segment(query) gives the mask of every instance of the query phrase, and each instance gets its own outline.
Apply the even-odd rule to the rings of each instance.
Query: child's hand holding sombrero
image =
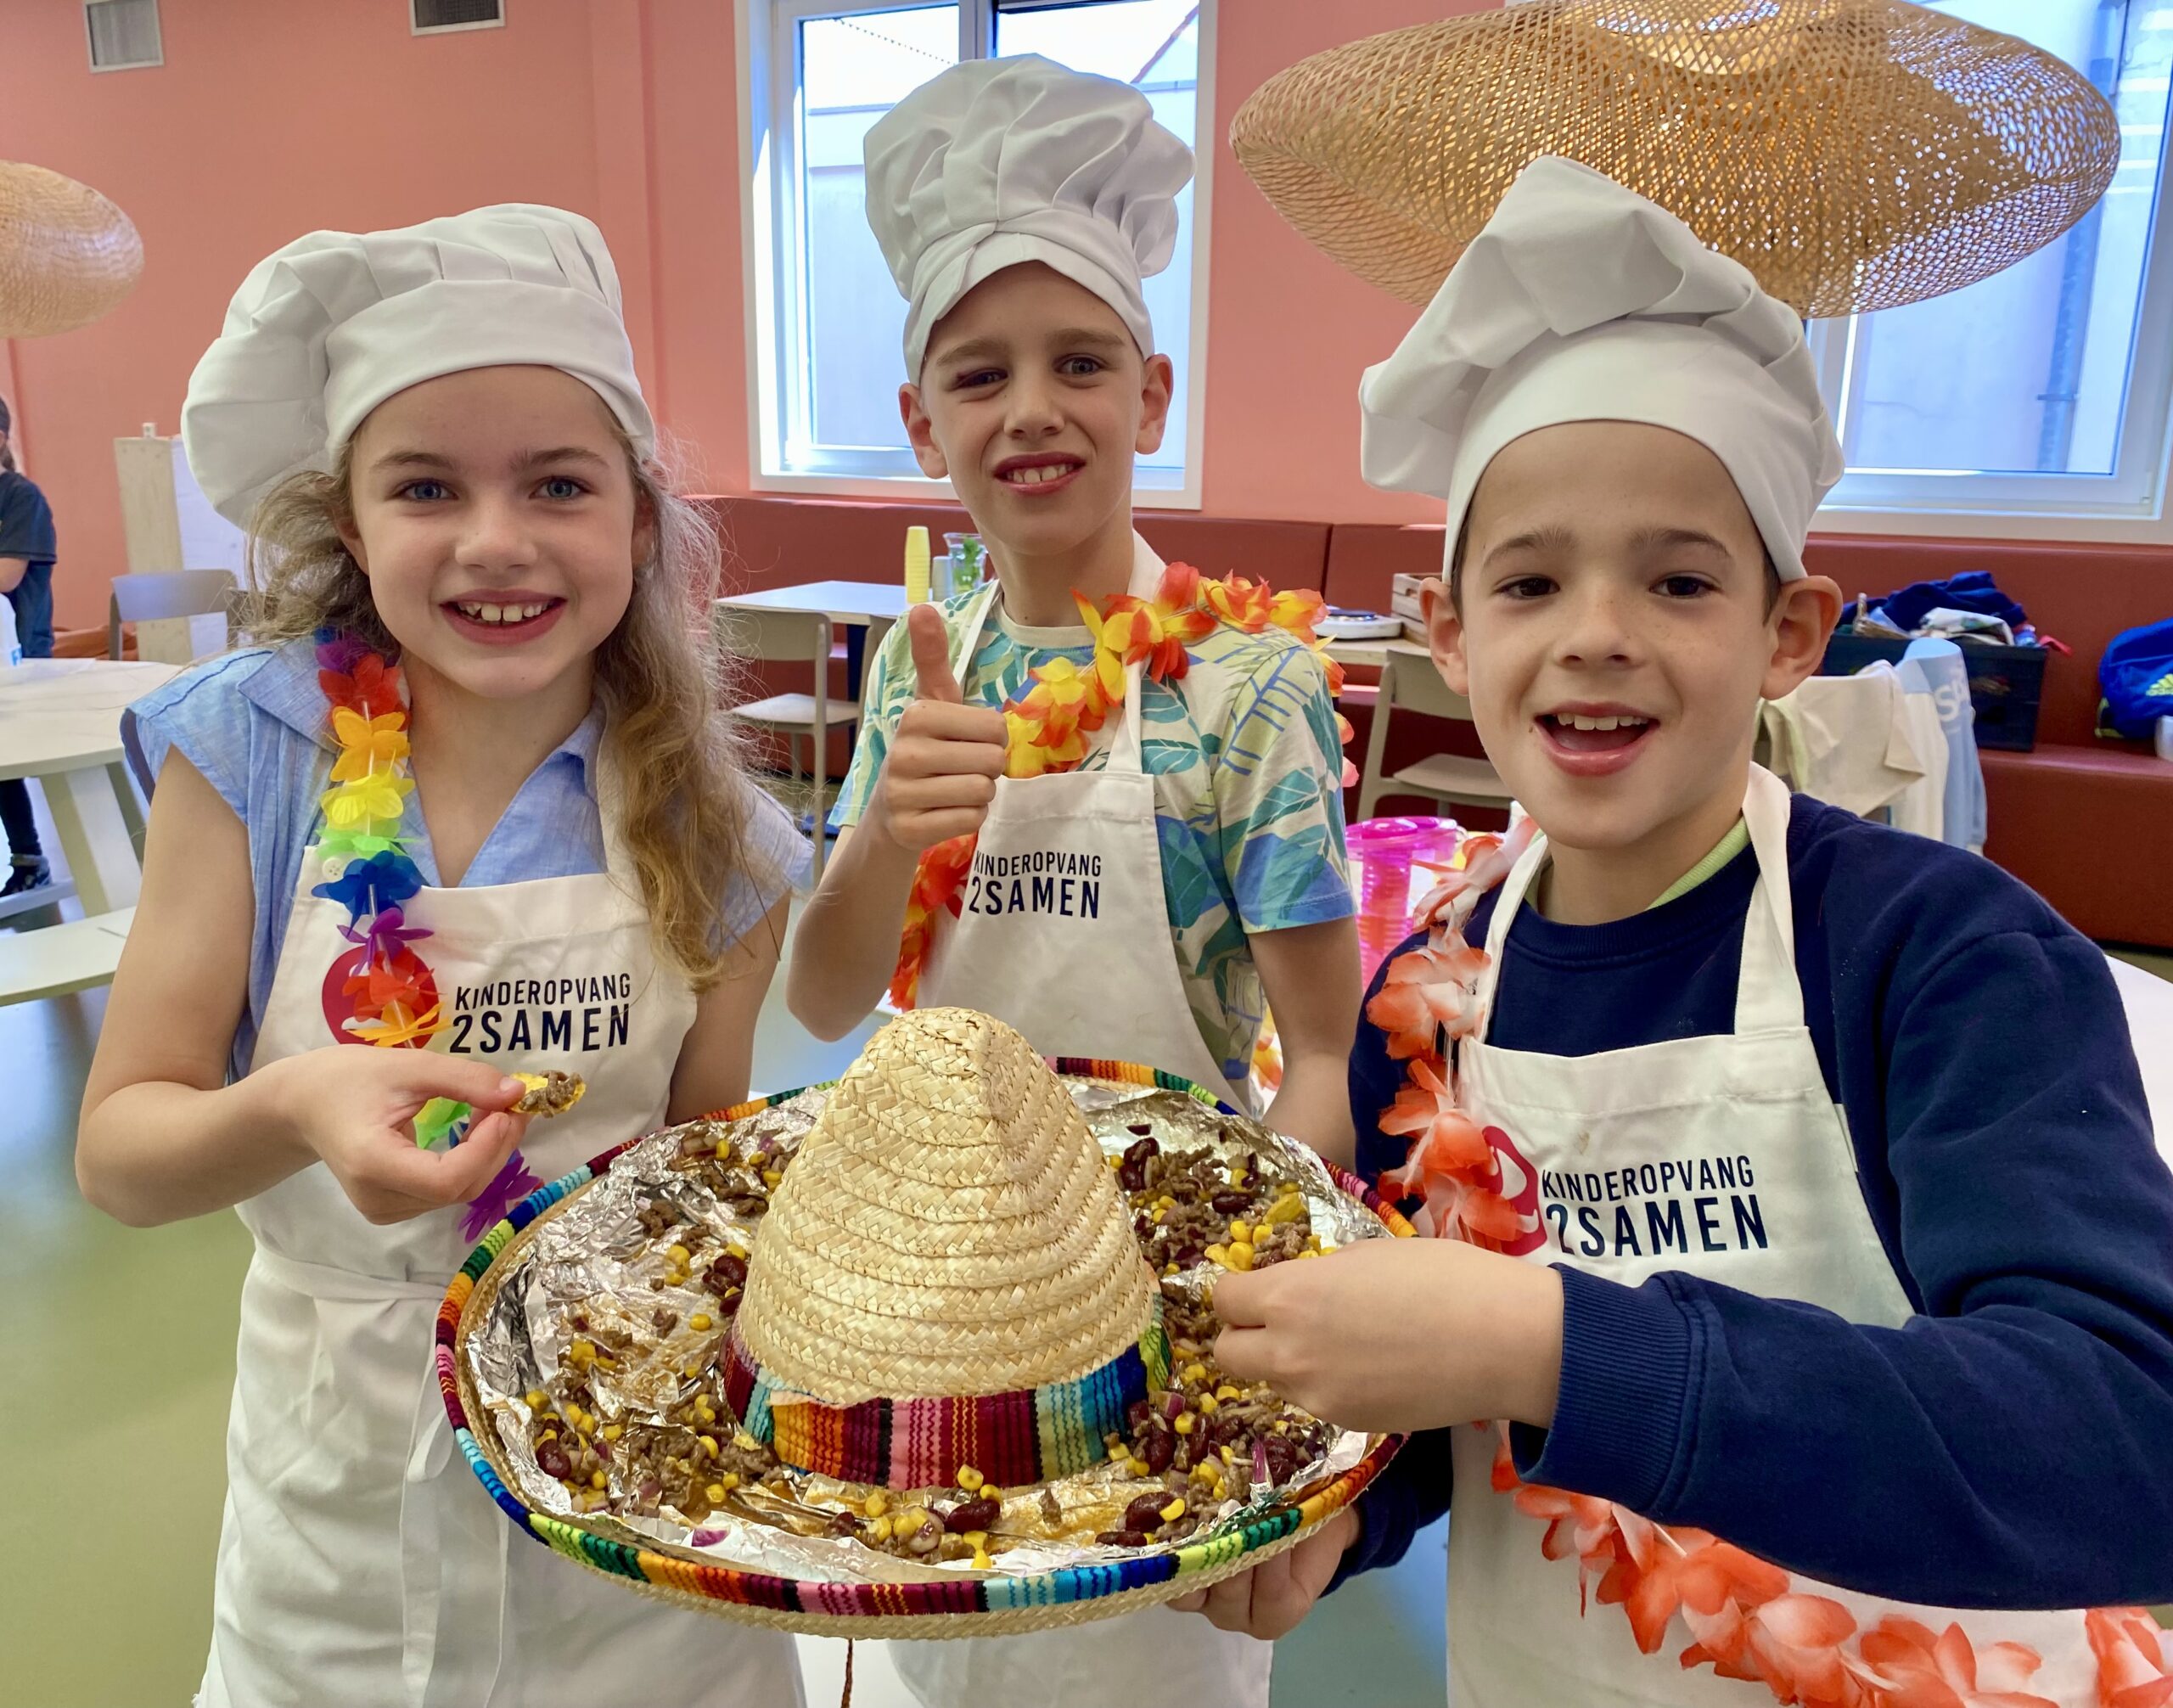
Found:
[[[996,709],[967,705],[950,662],[946,635],[940,612],[931,605],[917,605],[906,616],[916,673],[917,697],[907,706],[888,749],[867,819],[907,851],[918,852],[957,836],[977,834],[994,797],[995,782],[1005,773],[1008,737],[1003,712]]]
[[[1451,1239],[1370,1239],[1342,1248],[1323,1260],[1220,1277],[1212,1303],[1224,1327],[1214,1350],[1221,1367],[1238,1379],[1265,1380],[1286,1398],[1340,1428],[1406,1433],[1479,1420],[1505,1419],[1547,1428],[1553,1421],[1562,1355],[1563,1284],[1554,1270]]]

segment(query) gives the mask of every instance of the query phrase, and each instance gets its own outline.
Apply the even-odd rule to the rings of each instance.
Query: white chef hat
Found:
[[[1192,151],[1154,120],[1148,100],[1131,86],[1029,56],[960,63],[912,92],[868,130],[864,146],[867,216],[908,309],[903,343],[907,373],[917,379],[935,324],[975,285],[1004,267],[1038,260],[1110,304],[1146,355],[1154,346],[1141,281],[1169,264],[1178,230],[1175,199],[1193,175]]]
[[[278,481],[304,468],[329,469],[356,429],[378,404],[412,385],[452,373],[501,365],[553,366],[587,383],[603,398],[642,457],[654,449],[655,427],[641,392],[622,318],[618,278],[598,228],[581,215],[540,205],[500,205],[381,233],[316,232],[286,245],[253,268],[232,301],[221,333],[192,374],[181,421],[190,469],[218,511],[239,525]]]
[[[1670,428],[1708,447],[1729,471],[1783,579],[1803,577],[1802,547],[1818,504],[1843,474],[1843,458],[1796,312],[1764,292],[1743,266],[1706,247],[1679,218],[1594,170],[1562,158],[1541,157],[1518,178],[1390,358],[1366,370],[1360,390],[1364,478],[1380,488],[1429,492],[1447,500],[1448,549],[1452,553],[1476,486],[1491,460],[1517,438],[1569,421],[1621,420]]]

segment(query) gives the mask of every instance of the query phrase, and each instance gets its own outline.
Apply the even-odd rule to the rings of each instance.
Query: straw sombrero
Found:
[[[1266,197],[1297,229],[1345,267],[1409,302],[1427,301],[1524,167],[1547,154],[1576,159],[1659,203],[1752,272],[1766,290],[1812,318],[1867,312],[1937,296],[1990,277],[2052,241],[2082,216],[2110,185],[2122,145],[2114,109],[2087,81],[2055,57],[2014,38],[1899,0],[1537,0],[1535,3],[1393,31],[1316,54],[1273,77],[1246,99],[1231,125],[1236,156]]]
[[[911,1013],[880,1031],[830,1097],[795,1167],[774,1193],[755,1248],[729,1351],[727,1396],[744,1426],[795,1469],[902,1489],[943,1483],[963,1463],[1006,1486],[1078,1473],[1103,1459],[1103,1438],[1168,1371],[1156,1287],[1100,1151],[1069,1093],[1017,1031],[983,1014],[950,1008]]]
[[[68,331],[95,321],[118,304],[132,289],[143,270],[144,252],[135,227],[116,205],[87,186],[39,166],[0,160],[0,338],[29,338]]]
[[[747,1623],[839,1636],[946,1638],[1047,1629],[1163,1602],[1245,1570],[1311,1536],[1378,1475],[1401,1439],[1338,1430],[1218,1370],[1204,1276],[1411,1229],[1363,1185],[1174,1076],[1124,1063],[1043,1059],[1010,1027],[970,1011],[931,1009],[892,1021],[841,1082],[745,1104],[628,1143],[532,1194],[486,1236],[451,1284],[435,1330],[438,1379],[458,1447],[497,1507],[530,1537],[644,1594]]]

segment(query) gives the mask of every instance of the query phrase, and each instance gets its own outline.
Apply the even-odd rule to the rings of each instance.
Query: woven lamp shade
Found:
[[[2086,213],[2109,185],[2121,152],[2118,122],[2106,98],[2064,63],[2027,43],[1896,0],[1540,0],[1538,3],[1396,31],[1317,54],[1270,79],[1244,104],[1232,123],[1238,160],[1283,216],[1341,265],[1407,301],[1426,302],[1523,169],[1541,155],[1565,155],[1603,172],[1676,213],[1706,242],[1745,265],[1767,291],[1812,318],[1871,312],[1938,296],[1991,276],[2054,239]]]
[[[941,1398],[998,1394],[1068,1381],[1106,1365],[1140,1341],[1154,1316],[1158,1292],[1102,1154],[1065,1087],[1016,1031],[978,1012],[941,1009],[909,1012],[879,1031],[833,1093],[772,1198],[753,1251],[735,1337],[772,1381],[834,1406],[873,1399]]]
[[[143,250],[137,230],[122,211],[93,188],[48,170],[24,163],[0,161],[0,338],[30,338],[72,330],[99,318],[129,295],[143,269]]]

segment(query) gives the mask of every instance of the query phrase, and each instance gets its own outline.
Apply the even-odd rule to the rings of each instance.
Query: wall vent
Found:
[[[503,26],[504,21],[504,0],[410,0],[412,31],[416,34],[441,33]]]
[[[93,71],[158,67],[164,62],[157,0],[86,0],[84,9],[90,66]]]

